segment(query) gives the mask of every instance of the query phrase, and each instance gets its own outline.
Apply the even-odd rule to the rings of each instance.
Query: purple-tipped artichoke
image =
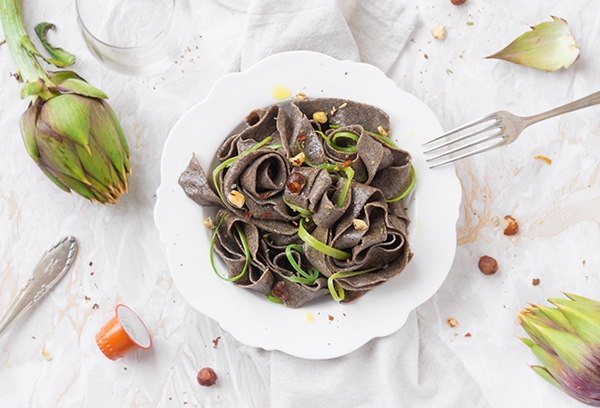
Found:
[[[0,15],[7,44],[17,71],[15,77],[24,83],[21,94],[21,98],[32,97],[32,102],[21,118],[20,127],[27,151],[46,176],[66,192],[74,191],[90,200],[105,204],[116,203],[122,194],[127,191],[127,175],[130,171],[129,148],[118,119],[106,100],[107,95],[92,86],[72,71],[47,72],[39,65],[38,57],[61,68],[74,63],[75,57],[60,48],[52,47],[46,40],[46,32],[55,26],[44,22],[36,27],[36,31],[47,51],[52,55],[53,59],[46,59],[35,48],[25,30],[20,0],[0,0]]]
[[[564,293],[571,300],[555,299],[548,300],[558,308],[534,305],[517,314],[519,323],[531,338],[522,340],[546,367],[532,366],[533,370],[549,382],[575,399],[591,406],[600,407],[600,303],[590,300],[586,298]]]

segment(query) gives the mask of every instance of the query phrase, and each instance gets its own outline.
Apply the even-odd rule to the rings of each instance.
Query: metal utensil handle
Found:
[[[574,111],[584,108],[594,106],[600,104],[600,91],[599,91],[579,99],[548,111],[535,115],[525,118],[529,121],[527,121],[527,126],[549,118],[553,117]]]
[[[0,336],[17,320],[51,289],[64,275],[71,266],[77,252],[77,243],[75,238],[71,236],[67,236],[62,238],[46,249],[39,259],[35,267],[15,298],[11,303],[5,313],[0,320]]]

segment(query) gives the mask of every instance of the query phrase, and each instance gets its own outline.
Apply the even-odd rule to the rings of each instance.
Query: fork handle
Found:
[[[549,118],[553,117],[574,111],[588,107],[600,104],[600,91],[599,91],[585,97],[543,113],[542,113],[525,118],[527,122],[527,126]]]

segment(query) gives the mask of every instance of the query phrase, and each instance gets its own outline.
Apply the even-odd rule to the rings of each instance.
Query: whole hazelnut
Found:
[[[504,217],[503,227],[504,229],[504,235],[511,236],[517,234],[519,228],[518,224],[512,216],[508,215]]]
[[[479,261],[478,266],[481,272],[486,275],[492,275],[496,273],[498,269],[498,264],[496,260],[489,256],[485,255],[481,257]]]
[[[205,367],[198,372],[197,379],[198,383],[202,386],[211,386],[215,384],[218,378],[215,372],[211,368],[207,367]]]
[[[463,4],[467,1],[465,0],[451,0],[451,2],[453,5],[457,5],[458,6]]]

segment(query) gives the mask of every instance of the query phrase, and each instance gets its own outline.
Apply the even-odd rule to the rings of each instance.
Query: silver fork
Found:
[[[426,154],[434,152],[458,142],[465,141],[476,136],[480,137],[453,148],[428,159],[425,161],[430,162],[446,158],[446,160],[433,164],[430,168],[438,167],[467,157],[510,144],[518,138],[524,129],[537,122],[573,111],[600,104],[600,91],[585,97],[543,113],[527,117],[520,117],[506,111],[499,111],[472,122],[463,125],[441,135],[423,144],[425,146],[434,144],[449,136],[465,130],[474,130],[469,133],[453,138],[424,152]],[[492,122],[485,127],[475,130],[471,129],[488,122]],[[472,151],[462,152],[469,148],[481,145],[480,147]],[[450,155],[463,152],[460,156],[450,157]]]

